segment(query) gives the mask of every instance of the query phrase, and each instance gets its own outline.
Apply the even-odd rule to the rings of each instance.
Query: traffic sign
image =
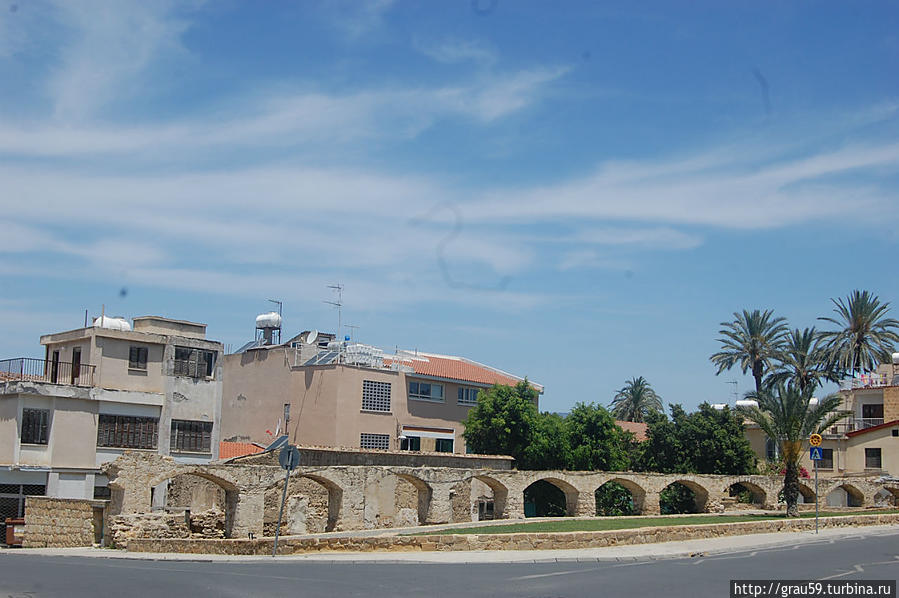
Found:
[[[281,467],[289,471],[293,470],[298,466],[300,458],[299,452],[296,446],[288,445],[282,448],[279,454],[279,462]]]
[[[815,433],[809,436],[809,442],[812,447],[818,447],[822,444],[823,438],[820,434]]]
[[[819,461],[823,459],[823,450],[818,447],[810,447],[810,460]]]

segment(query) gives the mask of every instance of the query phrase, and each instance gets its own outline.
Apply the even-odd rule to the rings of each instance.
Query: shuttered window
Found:
[[[147,347],[131,346],[129,352],[129,369],[136,369],[147,370],[147,361],[148,351]]]
[[[23,409],[21,435],[21,443],[30,444],[40,444],[44,445],[48,444],[49,432],[49,422],[50,414],[49,410],[41,409],[31,409],[27,408]]]
[[[211,438],[213,426],[212,422],[181,420],[172,420],[171,425],[170,450],[175,451],[202,452],[206,453],[211,452]]]
[[[213,375],[214,371],[216,352],[193,348],[176,346],[174,358],[174,375],[185,376],[197,378],[210,377]]]
[[[103,414],[99,415],[97,446],[104,447],[146,449],[156,449],[158,444],[158,418],[110,415]]]

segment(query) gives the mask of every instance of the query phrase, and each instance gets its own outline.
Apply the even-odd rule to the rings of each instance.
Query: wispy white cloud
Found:
[[[59,61],[47,83],[48,92],[55,102],[55,116],[62,121],[80,120],[95,113],[98,109],[113,100],[126,98],[140,92],[147,93],[146,81],[141,79],[149,67],[166,56],[177,55],[185,52],[179,39],[189,26],[187,21],[173,14],[177,5],[167,0],[137,3],[127,3],[96,0],[76,3],[61,1],[54,2],[53,15],[67,35],[67,40],[57,49]]]
[[[438,62],[446,64],[456,64],[470,61],[483,66],[487,66],[495,63],[497,59],[496,52],[479,41],[468,39],[463,39],[451,37],[436,42],[428,40],[416,39],[414,45],[418,51]]]

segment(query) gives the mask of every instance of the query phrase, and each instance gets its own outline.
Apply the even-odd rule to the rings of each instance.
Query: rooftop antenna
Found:
[[[283,304],[282,302],[278,300],[268,299],[267,301],[271,302],[277,305],[278,307],[278,314],[282,316],[282,308]]]
[[[346,324],[348,325],[344,325],[349,329],[350,329],[350,338],[351,342],[354,342],[354,338],[355,330],[359,329],[361,327],[357,325]]]
[[[735,401],[739,399],[738,390],[738,381],[736,380],[732,380],[727,382],[728,384],[732,384],[734,386],[733,393],[734,399]]]
[[[333,285],[329,285],[326,287],[337,292],[337,301],[333,301],[325,300],[324,303],[337,307],[338,317],[338,325],[336,337],[339,341],[341,337],[341,330],[342,304],[342,295],[343,285],[339,283]]]

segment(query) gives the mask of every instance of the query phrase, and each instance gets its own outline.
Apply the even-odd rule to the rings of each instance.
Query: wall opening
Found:
[[[708,497],[708,493],[704,488],[693,482],[685,481],[678,481],[669,485],[661,491],[659,501],[661,514],[704,513]]]
[[[280,532],[281,535],[290,535],[320,533],[334,530],[338,522],[342,492],[336,484],[322,478],[307,476],[292,476],[289,481]],[[264,491],[263,535],[269,537],[275,534],[282,499],[284,480],[280,481]]]
[[[525,517],[562,517],[574,514],[577,502],[577,490],[561,480],[549,479],[535,481],[524,490],[524,505]]]
[[[595,514],[599,516],[623,516],[640,514],[644,491],[634,484],[623,480],[610,480],[596,489],[594,494],[596,507]],[[639,496],[639,501],[635,495]]]
[[[748,506],[761,507],[766,504],[766,493],[762,488],[755,484],[748,482],[737,482],[728,487],[727,492],[728,496],[738,504]]]

